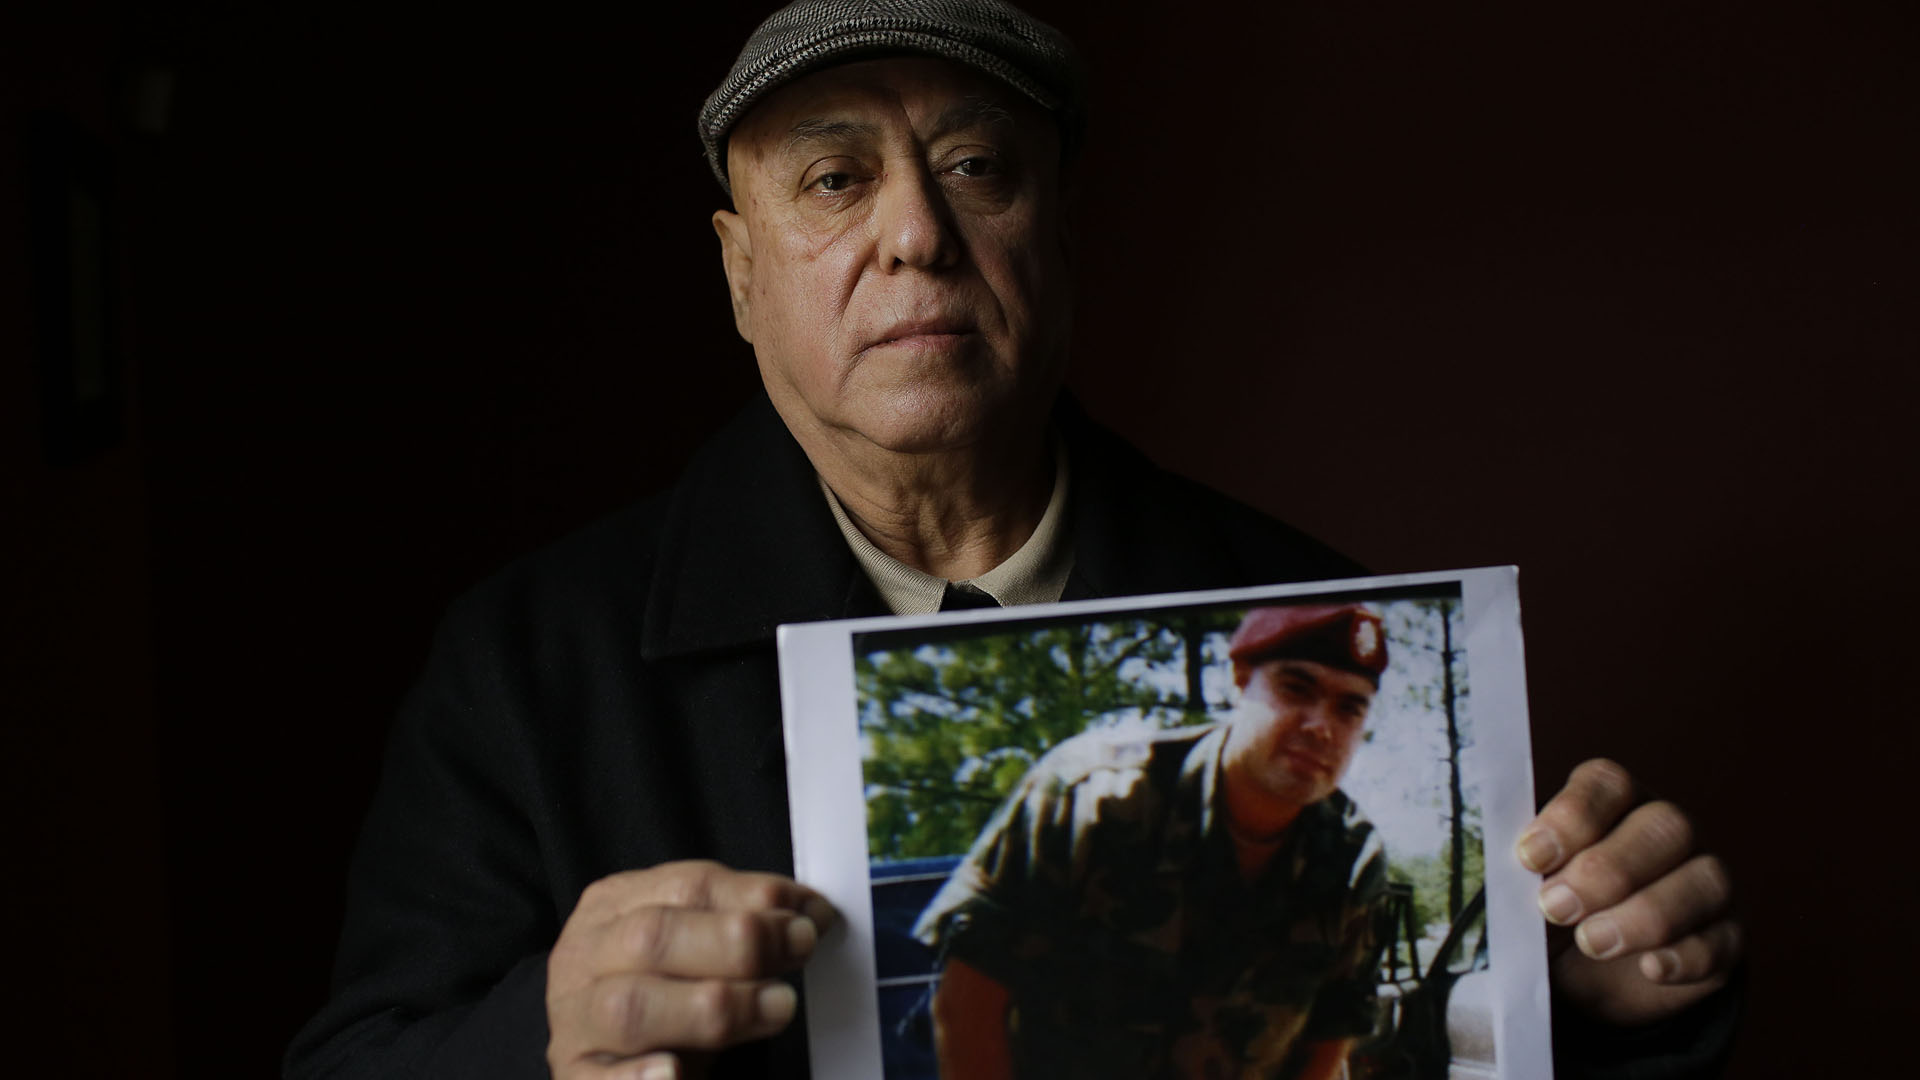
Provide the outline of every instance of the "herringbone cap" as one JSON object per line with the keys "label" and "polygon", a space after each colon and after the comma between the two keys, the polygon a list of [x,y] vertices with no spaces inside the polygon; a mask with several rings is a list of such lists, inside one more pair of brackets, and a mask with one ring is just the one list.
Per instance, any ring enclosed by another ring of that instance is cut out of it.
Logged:
{"label": "herringbone cap", "polygon": [[906,54],[928,55],[963,63],[1002,80],[1056,115],[1067,143],[1077,141],[1084,122],[1084,77],[1074,48],[1061,32],[1000,0],[798,0],[772,14],[753,32],[724,82],[709,96],[699,114],[699,131],[711,169],[731,195],[725,162],[725,145],[729,131],[756,102],[775,89],[820,68],[876,56]]}

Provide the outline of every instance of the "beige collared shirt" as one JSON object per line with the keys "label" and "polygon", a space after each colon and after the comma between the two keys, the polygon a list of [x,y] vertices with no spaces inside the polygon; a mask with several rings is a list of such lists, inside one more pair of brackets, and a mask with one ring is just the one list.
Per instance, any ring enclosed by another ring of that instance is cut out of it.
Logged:
{"label": "beige collared shirt", "polygon": [[[1065,450],[1056,443],[1054,450],[1055,474],[1050,500],[1034,532],[1014,554],[988,572],[965,582],[993,597],[1002,607],[1059,601],[1074,561],[1067,518],[1068,465]],[[820,484],[835,519],[852,552],[890,610],[896,614],[923,614],[938,611],[948,581],[897,561],[879,549],[853,524],[833,491],[821,479]]]}

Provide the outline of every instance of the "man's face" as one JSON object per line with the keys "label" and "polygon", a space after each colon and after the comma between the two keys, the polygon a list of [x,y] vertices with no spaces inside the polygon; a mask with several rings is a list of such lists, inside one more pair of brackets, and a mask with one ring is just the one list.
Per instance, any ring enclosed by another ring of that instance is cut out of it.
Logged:
{"label": "man's face", "polygon": [[1014,424],[1036,423],[1062,379],[1070,306],[1056,129],[1046,112],[988,77],[940,60],[895,58],[841,65],[799,80],[755,106],[730,136],[727,165],[738,211],[715,213],[738,328],[754,346],[766,387],[785,421],[807,445],[815,438],[854,436],[888,450],[915,453],[962,449]]}
{"label": "man's face", "polygon": [[1359,742],[1375,691],[1374,685],[1362,675],[1306,660],[1279,659],[1263,662],[1252,670],[1233,719],[1224,756],[1230,782],[1247,781],[1259,795],[1275,803],[1297,808],[1323,800],[1335,790]]}

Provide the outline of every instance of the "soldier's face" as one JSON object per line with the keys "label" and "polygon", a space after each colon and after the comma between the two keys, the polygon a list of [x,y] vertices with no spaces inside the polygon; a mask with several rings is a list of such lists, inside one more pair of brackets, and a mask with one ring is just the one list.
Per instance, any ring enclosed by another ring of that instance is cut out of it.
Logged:
{"label": "soldier's face", "polygon": [[1279,659],[1265,662],[1252,670],[1233,718],[1224,757],[1230,780],[1252,784],[1262,796],[1289,806],[1302,807],[1326,798],[1336,788],[1361,738],[1375,691],[1373,684],[1358,674],[1306,660]]}
{"label": "soldier's face", "polygon": [[783,419],[809,449],[819,437],[864,440],[886,450],[914,454],[962,449],[1045,413],[1063,376],[1070,305],[1056,127],[1044,111],[984,75],[938,59],[897,58],[846,64],[803,78],[756,105],[730,137],[727,163],[737,209],[715,214],[738,328],[754,347],[764,382]]}

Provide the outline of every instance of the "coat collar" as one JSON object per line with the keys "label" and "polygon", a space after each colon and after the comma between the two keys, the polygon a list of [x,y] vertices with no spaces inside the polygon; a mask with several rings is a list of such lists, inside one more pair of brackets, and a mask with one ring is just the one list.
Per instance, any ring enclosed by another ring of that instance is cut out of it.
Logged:
{"label": "coat collar", "polygon": [[[642,655],[650,660],[770,642],[781,623],[888,614],[841,536],[816,481],[813,467],[763,392],[697,454],[670,495],[643,631]],[[1234,586],[1251,583],[1233,546],[1191,504],[1191,486],[1161,471],[1136,450],[1088,418],[1075,401],[1063,395],[1054,412],[1073,471],[1069,520],[1076,561],[1063,598],[1068,600]]]}
{"label": "coat collar", "polygon": [[1137,449],[1088,417],[1076,400],[1063,394],[1054,414],[1071,458],[1074,480],[1072,503],[1075,566],[1062,599],[1071,600],[1223,588],[1280,580],[1269,572],[1251,572],[1244,553],[1223,530],[1218,508],[1227,501],[1213,495],[1210,502],[1196,499],[1202,489],[1159,468]]}
{"label": "coat collar", "polygon": [[763,392],[698,452],[671,493],[643,631],[642,654],[649,660],[771,641],[778,624],[887,613],[837,530],[810,463]]}

